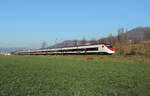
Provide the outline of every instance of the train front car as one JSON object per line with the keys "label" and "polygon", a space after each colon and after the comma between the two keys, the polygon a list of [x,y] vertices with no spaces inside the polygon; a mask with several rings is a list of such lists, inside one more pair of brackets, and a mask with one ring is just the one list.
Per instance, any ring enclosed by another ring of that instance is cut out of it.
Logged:
{"label": "train front car", "polygon": [[115,53],[115,52],[114,48],[109,44],[105,43],[101,45],[102,47],[101,46],[101,51],[102,51],[106,54],[111,55]]}

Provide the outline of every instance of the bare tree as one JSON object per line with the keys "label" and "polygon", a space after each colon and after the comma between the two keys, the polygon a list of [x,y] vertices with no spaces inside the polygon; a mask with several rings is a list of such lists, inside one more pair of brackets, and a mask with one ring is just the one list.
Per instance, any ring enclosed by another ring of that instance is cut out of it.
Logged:
{"label": "bare tree", "polygon": [[73,46],[76,47],[78,46],[78,41],[77,40],[73,40]]}
{"label": "bare tree", "polygon": [[130,41],[129,40],[128,32],[128,28],[126,28],[125,37],[126,42]]}
{"label": "bare tree", "polygon": [[64,42],[64,47],[67,47],[68,45],[68,43],[66,42]]}
{"label": "bare tree", "polygon": [[110,33],[107,39],[107,43],[108,43],[112,44],[113,42],[113,37],[112,33]]}
{"label": "bare tree", "polygon": [[102,38],[97,41],[100,43],[104,43],[108,41],[106,39],[108,38]]}
{"label": "bare tree", "polygon": [[118,32],[118,38],[117,36],[119,43],[121,40],[121,29],[119,27]]}
{"label": "bare tree", "polygon": [[148,40],[150,40],[150,32],[147,32],[143,35],[145,35],[145,39]]}
{"label": "bare tree", "polygon": [[47,43],[44,41],[43,43],[42,41],[41,48],[43,49],[48,47]]}
{"label": "bare tree", "polygon": [[118,40],[120,43],[125,41],[125,35],[124,28],[119,28],[118,31]]}
{"label": "bare tree", "polygon": [[91,41],[90,39],[90,44],[96,44],[97,42],[95,38],[94,37]]}
{"label": "bare tree", "polygon": [[84,37],[81,41],[81,44],[84,45],[87,43],[86,39]]}

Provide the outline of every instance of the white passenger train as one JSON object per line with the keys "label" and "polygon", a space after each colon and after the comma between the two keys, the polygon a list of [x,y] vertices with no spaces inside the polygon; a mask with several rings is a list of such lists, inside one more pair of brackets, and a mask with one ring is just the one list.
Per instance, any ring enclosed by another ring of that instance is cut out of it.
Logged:
{"label": "white passenger train", "polygon": [[17,52],[17,55],[81,55],[96,54],[103,54],[101,55],[106,54],[110,55],[114,53],[115,53],[115,51],[112,47],[111,45],[104,43],[100,43],[102,44],[90,45],[83,46],[71,47],[60,48],[50,49],[43,49],[39,50],[27,51],[23,51]]}

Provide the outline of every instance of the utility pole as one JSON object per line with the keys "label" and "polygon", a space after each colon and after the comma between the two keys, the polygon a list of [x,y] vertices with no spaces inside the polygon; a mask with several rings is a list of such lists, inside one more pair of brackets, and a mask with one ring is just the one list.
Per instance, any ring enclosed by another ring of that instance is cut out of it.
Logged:
{"label": "utility pole", "polygon": [[57,39],[56,37],[55,44],[55,56],[56,54],[56,49]]}

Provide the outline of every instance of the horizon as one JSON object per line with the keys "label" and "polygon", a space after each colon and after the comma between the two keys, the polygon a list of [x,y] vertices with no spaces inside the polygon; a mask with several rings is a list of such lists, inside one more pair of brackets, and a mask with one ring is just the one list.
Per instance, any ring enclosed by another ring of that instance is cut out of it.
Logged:
{"label": "horizon", "polygon": [[44,0],[12,0],[14,1],[8,0],[4,0],[0,2],[0,35],[0,47],[17,47],[36,48],[40,48],[42,42],[47,42],[49,46],[66,40],[80,40],[83,38],[89,40],[93,38],[98,39],[105,37],[107,37],[111,32],[114,36],[117,35],[118,28],[122,27],[126,28],[130,30],[137,27],[146,27],[150,26],[150,15],[149,11],[150,7],[149,5],[150,1],[146,0],[138,0],[140,1],[135,0],[129,1],[131,0],[121,1],[117,0],[111,1],[102,1],[96,0],[92,1],[88,0],[78,0],[74,1],[64,0],[65,1],[58,0],[54,1]]}

